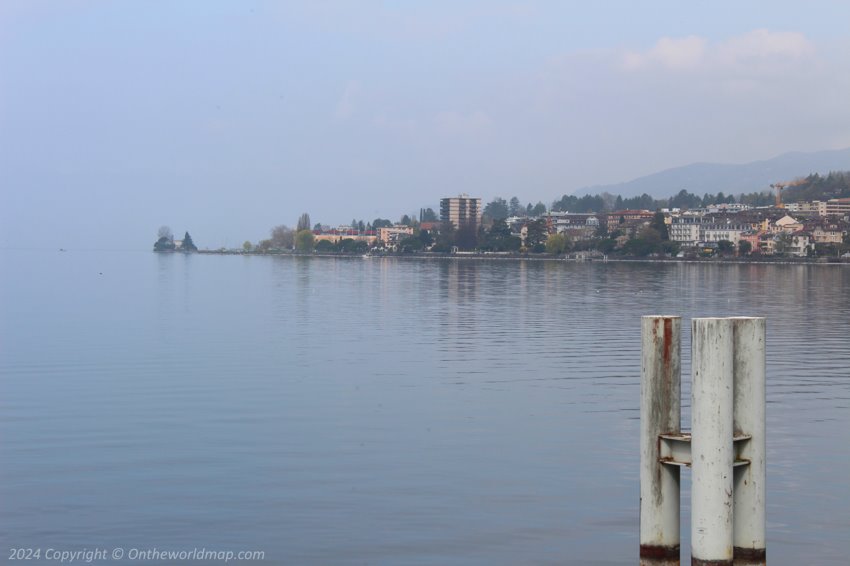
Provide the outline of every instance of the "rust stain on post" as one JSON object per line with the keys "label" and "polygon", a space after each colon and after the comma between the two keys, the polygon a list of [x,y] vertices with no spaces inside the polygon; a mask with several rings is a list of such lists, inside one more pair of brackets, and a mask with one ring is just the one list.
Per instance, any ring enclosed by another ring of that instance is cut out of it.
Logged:
{"label": "rust stain on post", "polygon": [[681,411],[680,390],[680,318],[675,316],[659,316],[642,316],[641,434],[641,502],[640,565],[645,566],[670,566],[680,564],[679,485],[679,469],[663,465],[659,461],[661,447],[659,435],[679,431]]}
{"label": "rust stain on post", "polygon": [[760,549],[735,547],[733,557],[734,557],[734,566],[765,566],[766,562],[766,549]]}
{"label": "rust stain on post", "polygon": [[680,555],[680,545],[666,546],[642,545],[640,547],[640,558],[671,560],[676,560],[678,562]]}

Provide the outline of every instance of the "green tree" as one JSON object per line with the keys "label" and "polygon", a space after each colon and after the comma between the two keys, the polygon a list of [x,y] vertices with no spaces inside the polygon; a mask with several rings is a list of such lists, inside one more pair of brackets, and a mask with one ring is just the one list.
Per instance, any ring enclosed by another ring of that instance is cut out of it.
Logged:
{"label": "green tree", "polygon": [[563,195],[562,198],[552,203],[551,211],[557,211],[566,212],[570,211],[575,210],[578,201],[578,197],[574,195]]}
{"label": "green tree", "polygon": [[181,250],[189,252],[194,252],[198,250],[191,237],[187,230],[186,231],[181,246]]}
{"label": "green tree", "polygon": [[522,247],[522,241],[520,237],[511,235],[506,238],[502,242],[500,251],[511,252],[518,252]]}
{"label": "green tree", "polygon": [[321,240],[315,243],[315,250],[318,252],[327,253],[331,252],[336,251],[337,247],[329,240]]}
{"label": "green tree", "polygon": [[543,246],[547,235],[547,229],[546,222],[542,219],[531,221],[526,225],[527,229],[525,243],[526,247],[533,250],[538,249]]}
{"label": "green tree", "polygon": [[568,242],[567,237],[563,234],[550,234],[545,243],[546,252],[555,255],[559,255],[568,249]]}
{"label": "green tree", "polygon": [[337,245],[338,250],[344,253],[350,253],[354,252],[355,248],[356,241],[352,238],[345,238],[340,241]]}
{"label": "green tree", "polygon": [[576,200],[574,207],[569,210],[572,212],[578,213],[599,212],[606,210],[605,199],[600,195],[584,195]]}
{"label": "green tree", "polygon": [[175,245],[173,241],[163,236],[156,241],[154,245],[154,251],[160,252],[169,251],[174,251]]}
{"label": "green tree", "polygon": [[432,248],[432,251],[445,253],[446,252],[450,252],[453,246],[455,246],[455,235],[456,231],[453,223],[449,222],[442,222],[436,240],[436,242]]}
{"label": "green tree", "polygon": [[421,242],[423,247],[430,247],[433,243],[433,238],[428,230],[420,229],[418,236]]}
{"label": "green tree", "polygon": [[465,250],[474,250],[478,245],[478,235],[477,224],[473,222],[467,222],[469,223],[464,223],[456,229],[454,237],[455,245],[459,248]]}
{"label": "green tree", "polygon": [[726,240],[721,240],[717,242],[718,246],[718,252],[720,255],[727,256],[734,254],[734,246],[733,242]]}
{"label": "green tree", "polygon": [[660,239],[663,241],[669,240],[669,234],[666,222],[665,221],[665,215],[661,211],[657,211],[654,216],[649,226],[654,229],[659,235]]}
{"label": "green tree", "polygon": [[542,202],[538,202],[538,203],[529,209],[529,216],[540,216],[546,213],[547,211],[546,205]]}
{"label": "green tree", "polygon": [[295,247],[297,251],[307,253],[312,252],[314,248],[315,238],[312,232],[308,228],[303,230],[299,230],[295,235]]}
{"label": "green tree", "polygon": [[744,256],[749,256],[752,251],[752,245],[750,241],[744,240],[740,240],[738,245],[738,249],[739,255]]}
{"label": "green tree", "polygon": [[688,210],[686,209],[698,208],[702,206],[702,200],[699,196],[689,193],[687,190],[683,189],[676,195],[669,199],[668,206],[670,208],[678,208]]}
{"label": "green tree", "polygon": [[305,230],[310,230],[311,226],[310,215],[306,212],[301,214],[299,218],[297,223],[296,230],[298,232]]}
{"label": "green tree", "polygon": [[777,255],[784,256],[790,252],[792,243],[792,235],[787,233],[783,232],[775,237],[774,253]]}
{"label": "green tree", "polygon": [[640,257],[644,257],[654,252],[656,247],[650,242],[642,238],[635,238],[627,241],[622,248],[624,254]]}
{"label": "green tree", "polygon": [[521,239],[511,234],[511,230],[503,218],[494,222],[484,235],[481,245],[482,249],[490,251],[515,251],[519,250],[522,244]]}
{"label": "green tree", "polygon": [[840,256],[843,246],[842,244],[838,244],[816,243],[814,249],[814,255],[822,257]]}
{"label": "green tree", "polygon": [[418,237],[414,236],[408,236],[399,242],[398,248],[400,252],[404,253],[408,253],[422,250],[423,246],[422,241]]}
{"label": "green tree", "polygon": [[662,240],[661,234],[653,226],[649,225],[642,228],[639,233],[638,238],[644,240],[653,246],[657,246]]}
{"label": "green tree", "polygon": [[643,210],[650,210],[658,208],[655,200],[648,194],[644,193],[642,195],[622,200],[621,207],[619,205],[616,209]]}
{"label": "green tree", "polygon": [[509,204],[509,216],[521,216],[525,212],[518,198],[515,196],[510,199]]}
{"label": "green tree", "polygon": [[176,248],[173,239],[173,234],[169,226],[161,226],[158,230],[157,234],[158,238],[154,245],[154,251],[162,252],[165,251],[172,251]]}
{"label": "green tree", "polygon": [[422,222],[438,222],[439,218],[433,209],[429,207],[430,208],[420,209],[420,218]]}
{"label": "green tree", "polygon": [[504,219],[499,219],[494,221],[485,234],[480,244],[481,248],[487,251],[503,251],[503,247],[505,239],[511,236],[510,229]]}
{"label": "green tree", "polygon": [[507,218],[509,214],[508,204],[504,199],[497,197],[485,206],[483,212],[483,216],[491,221],[500,220]]}
{"label": "green tree", "polygon": [[680,243],[675,241],[668,240],[666,241],[662,241],[660,245],[660,250],[661,252],[670,256],[676,256],[680,252],[681,248]]}
{"label": "green tree", "polygon": [[253,247],[252,243],[250,241],[246,240],[243,244],[243,251],[248,252],[252,251]]}
{"label": "green tree", "polygon": [[382,227],[390,227],[393,225],[391,220],[386,219],[376,218],[372,223],[372,228],[375,230]]}
{"label": "green tree", "polygon": [[616,246],[616,240],[612,238],[604,238],[596,242],[596,249],[604,254],[610,254],[615,250]]}

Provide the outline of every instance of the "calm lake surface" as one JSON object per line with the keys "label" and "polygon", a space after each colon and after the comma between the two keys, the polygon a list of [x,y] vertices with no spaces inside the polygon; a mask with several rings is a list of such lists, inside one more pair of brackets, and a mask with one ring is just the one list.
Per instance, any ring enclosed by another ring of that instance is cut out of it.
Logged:
{"label": "calm lake surface", "polygon": [[[264,550],[267,564],[636,564],[638,552],[640,315],[677,313],[683,317],[683,423],[690,423],[690,318],[696,316],[766,315],[768,322],[768,557],[771,565],[846,564],[850,549],[850,266],[648,264],[158,255],[148,252],[1,252],[0,259],[0,538],[4,560],[12,547]],[[689,472],[683,473],[683,556],[689,556]]]}

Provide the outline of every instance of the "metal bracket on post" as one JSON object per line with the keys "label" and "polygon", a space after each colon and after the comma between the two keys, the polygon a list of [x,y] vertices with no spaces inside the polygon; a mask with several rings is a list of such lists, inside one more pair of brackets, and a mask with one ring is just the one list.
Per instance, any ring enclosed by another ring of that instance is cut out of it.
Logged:
{"label": "metal bracket on post", "polygon": [[679,565],[679,473],[682,467],[692,467],[692,565],[765,565],[765,318],[699,318],[692,321],[693,382],[692,387],[692,433],[680,430],[680,318],[667,316],[646,316],[642,318],[640,562],[642,566]]}

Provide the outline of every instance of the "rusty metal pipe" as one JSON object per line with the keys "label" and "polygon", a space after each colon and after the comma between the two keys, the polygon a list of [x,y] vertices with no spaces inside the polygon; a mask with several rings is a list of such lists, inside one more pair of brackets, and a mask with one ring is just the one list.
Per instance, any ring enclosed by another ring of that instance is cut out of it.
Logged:
{"label": "rusty metal pipe", "polygon": [[680,433],[681,411],[681,352],[680,341],[681,319],[677,316],[643,316],[642,321],[641,402],[640,537],[640,566],[672,566],[680,564],[680,468],[665,466],[660,463],[660,434]]}

